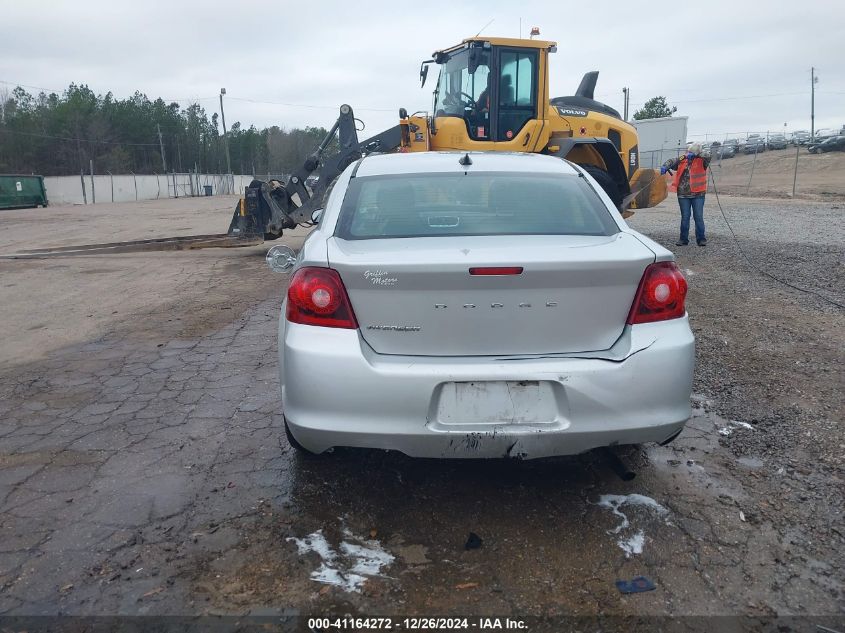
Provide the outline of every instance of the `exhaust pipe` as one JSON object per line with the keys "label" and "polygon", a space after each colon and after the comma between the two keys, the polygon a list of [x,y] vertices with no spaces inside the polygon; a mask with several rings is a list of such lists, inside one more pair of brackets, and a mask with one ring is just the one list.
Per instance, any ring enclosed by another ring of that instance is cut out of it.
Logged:
{"label": "exhaust pipe", "polygon": [[611,447],[603,447],[601,450],[607,464],[622,481],[631,481],[636,477],[636,473],[630,469],[626,463],[622,459]]}
{"label": "exhaust pipe", "polygon": [[586,73],[585,73],[575,93],[575,96],[584,97],[590,99],[594,99],[594,92],[597,81],[599,75],[599,71],[591,71]]}

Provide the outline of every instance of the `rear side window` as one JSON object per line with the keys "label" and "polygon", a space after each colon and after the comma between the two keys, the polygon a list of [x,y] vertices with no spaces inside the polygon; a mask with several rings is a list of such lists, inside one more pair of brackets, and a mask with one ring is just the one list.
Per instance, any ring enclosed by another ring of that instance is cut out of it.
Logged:
{"label": "rear side window", "polygon": [[619,230],[610,213],[596,193],[584,179],[576,175],[486,172],[463,174],[410,174],[353,178],[345,197],[335,234],[344,239],[363,239],[471,235],[613,235]]}

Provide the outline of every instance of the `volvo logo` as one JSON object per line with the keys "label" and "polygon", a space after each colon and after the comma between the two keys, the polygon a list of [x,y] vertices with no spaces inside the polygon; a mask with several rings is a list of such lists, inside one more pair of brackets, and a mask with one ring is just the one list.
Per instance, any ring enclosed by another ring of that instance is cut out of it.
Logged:
{"label": "volvo logo", "polygon": [[586,110],[568,107],[558,107],[557,109],[560,115],[563,116],[581,117],[585,117],[589,114]]}

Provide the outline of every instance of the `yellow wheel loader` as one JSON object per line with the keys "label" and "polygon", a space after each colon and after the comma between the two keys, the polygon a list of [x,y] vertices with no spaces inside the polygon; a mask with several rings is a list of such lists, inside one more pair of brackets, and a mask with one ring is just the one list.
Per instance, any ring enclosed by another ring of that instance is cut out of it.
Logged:
{"label": "yellow wheel loader", "polygon": [[[432,58],[421,63],[420,80],[424,87],[431,64],[440,66],[431,112],[410,114],[400,108],[398,125],[363,141],[358,140],[353,111],[349,105],[341,105],[339,118],[316,151],[286,183],[253,181],[235,211],[228,234],[251,238],[263,234],[266,239],[279,238],[283,229],[310,223],[329,186],[345,167],[369,152],[409,152],[446,150],[527,152],[551,154],[578,164],[591,174],[626,217],[634,209],[653,207],[667,197],[666,183],[656,170],[640,168],[636,128],[621,119],[618,111],[593,99],[598,72],[587,72],[573,96],[549,98],[549,55],[557,52],[556,42],[548,41],[475,36],[453,47],[434,52]],[[328,157],[324,153],[337,135],[339,152]]]}

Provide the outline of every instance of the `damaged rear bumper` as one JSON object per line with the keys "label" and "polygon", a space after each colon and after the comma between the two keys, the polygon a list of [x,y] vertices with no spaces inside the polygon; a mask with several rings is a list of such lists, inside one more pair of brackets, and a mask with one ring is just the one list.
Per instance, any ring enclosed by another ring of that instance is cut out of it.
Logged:
{"label": "damaged rear bumper", "polygon": [[500,358],[486,357],[418,357],[378,355],[352,330],[329,329],[287,323],[280,319],[280,364],[284,413],[291,431],[301,444],[315,453],[339,446],[392,449],[414,457],[455,458],[533,458],[580,453],[601,446],[665,441],[680,431],[689,416],[694,358],[694,339],[686,317],[666,322],[629,326],[613,349],[599,353]]}

